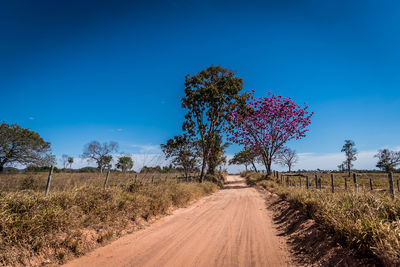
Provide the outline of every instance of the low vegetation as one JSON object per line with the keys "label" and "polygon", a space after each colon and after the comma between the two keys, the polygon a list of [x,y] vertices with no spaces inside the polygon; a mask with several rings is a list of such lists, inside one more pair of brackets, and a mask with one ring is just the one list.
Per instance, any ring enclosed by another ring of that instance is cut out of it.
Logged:
{"label": "low vegetation", "polygon": [[[84,174],[87,178],[92,175],[92,184],[88,183],[66,189],[61,187],[61,182],[55,179],[53,192],[46,198],[42,189],[43,183],[34,176],[25,175],[16,182],[17,190],[0,191],[0,261],[0,265],[39,265],[44,262],[61,263],[67,259],[82,254],[106,241],[138,227],[143,223],[158,215],[167,214],[172,207],[182,207],[196,199],[216,191],[218,186],[212,182],[196,183],[184,183],[171,179],[159,179],[153,184],[146,182],[145,178],[135,183],[132,178],[124,183],[112,184],[105,190],[93,181],[99,179],[98,175],[91,174]],[[66,182],[74,181],[72,178],[66,178],[67,174],[63,174]],[[81,181],[76,176],[75,181]]]}
{"label": "low vegetation", "polygon": [[327,190],[305,189],[305,187],[289,187],[281,184],[274,179],[263,179],[263,174],[245,173],[249,183],[258,185],[278,195],[283,199],[289,202],[293,207],[301,210],[314,220],[325,229],[333,234],[337,241],[346,246],[356,249],[362,254],[378,258],[383,264],[392,266],[400,264],[400,200],[398,197],[391,201],[389,194],[383,194],[378,191],[363,191],[356,194],[351,190],[338,192],[333,194]]}

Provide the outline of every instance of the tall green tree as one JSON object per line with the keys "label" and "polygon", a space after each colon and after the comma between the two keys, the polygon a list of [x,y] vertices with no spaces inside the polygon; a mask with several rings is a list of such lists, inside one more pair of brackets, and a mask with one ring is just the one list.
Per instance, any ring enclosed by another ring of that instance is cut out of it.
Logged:
{"label": "tall green tree", "polygon": [[192,139],[187,136],[183,135],[178,135],[173,138],[168,140],[165,144],[161,144],[161,148],[167,159],[172,159],[172,164],[177,168],[182,168],[182,169],[187,180],[188,180],[190,173],[196,171],[198,168],[198,151],[199,149],[197,141]]}
{"label": "tall green tree", "polygon": [[258,171],[256,167],[256,162],[258,162],[258,155],[255,153],[246,148],[244,150],[240,151],[233,156],[233,157],[229,162],[230,165],[244,165],[247,172],[248,169],[247,166],[252,165],[254,171],[256,172]]}
{"label": "tall green tree", "polygon": [[392,151],[388,149],[383,149],[378,151],[378,152],[374,157],[378,158],[378,162],[376,166],[386,172],[389,172],[394,171],[396,166],[400,164],[400,152]]}
{"label": "tall green tree", "polygon": [[106,168],[110,168],[112,159],[111,153],[114,153],[118,151],[118,143],[112,141],[108,143],[99,144],[101,143],[97,141],[93,141],[85,145],[84,150],[82,157],[88,159],[88,161],[95,161],[97,164],[100,171],[101,173]]}
{"label": "tall green tree", "polygon": [[235,75],[234,71],[218,66],[212,66],[192,76],[187,75],[185,85],[185,96],[182,100],[182,105],[187,111],[183,125],[183,130],[192,136],[198,138],[201,150],[201,164],[200,181],[203,182],[204,176],[210,155],[215,136],[221,135],[220,131],[226,122],[227,114],[233,109],[234,105],[240,102],[245,103],[246,96],[238,94],[242,90],[243,80]]}
{"label": "tall green tree", "polygon": [[12,124],[10,125],[3,121],[0,125],[0,172],[3,171],[4,167],[8,165],[18,164],[27,165],[39,165],[54,164],[54,157],[51,153],[50,143],[43,140],[41,136],[37,133],[28,129],[23,128],[16,124]]}
{"label": "tall green tree", "polygon": [[215,172],[218,166],[222,166],[221,165],[226,163],[225,149],[229,146],[229,143],[223,143],[222,138],[219,134],[215,134],[212,140],[212,142],[209,156],[208,163],[207,173],[212,175],[216,173]]}
{"label": "tall green tree", "polygon": [[121,169],[122,172],[126,172],[128,169],[128,171],[133,168],[133,161],[131,157],[127,156],[123,156],[119,158],[117,164],[116,163],[116,168]]}
{"label": "tall green tree", "polygon": [[68,156],[68,163],[70,167],[71,170],[72,166],[72,165],[74,161],[74,158],[70,156],[69,158]]}
{"label": "tall green tree", "polygon": [[345,143],[342,148],[341,152],[344,152],[346,157],[346,160],[342,163],[345,164],[345,165],[350,177],[351,169],[353,166],[352,162],[358,159],[357,158],[356,156],[357,154],[357,148],[356,150],[354,141],[350,140],[345,140]]}

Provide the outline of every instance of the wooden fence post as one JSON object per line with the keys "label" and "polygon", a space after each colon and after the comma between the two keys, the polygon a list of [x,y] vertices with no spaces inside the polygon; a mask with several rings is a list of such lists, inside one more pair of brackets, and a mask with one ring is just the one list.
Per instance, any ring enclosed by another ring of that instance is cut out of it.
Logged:
{"label": "wooden fence post", "polygon": [[400,192],[399,179],[397,179],[397,188],[398,192]]}
{"label": "wooden fence post", "polygon": [[391,198],[394,199],[395,195],[394,189],[393,176],[392,172],[389,172],[388,176],[389,180],[389,184],[390,190]]}
{"label": "wooden fence post", "polygon": [[315,184],[317,190],[318,188],[318,177],[319,176],[315,175]]}
{"label": "wooden fence post", "polygon": [[309,189],[309,178],[310,177],[306,176],[306,188]]}
{"label": "wooden fence post", "polygon": [[347,183],[347,176],[344,177],[345,183],[345,190],[347,191],[348,188]]}
{"label": "wooden fence post", "polygon": [[106,189],[108,182],[110,171],[110,169],[108,169],[106,176],[106,178],[104,184],[104,189]]}
{"label": "wooden fence post", "polygon": [[301,177],[300,175],[299,177],[299,187],[301,187],[302,186]]}
{"label": "wooden fence post", "polygon": [[319,190],[322,190],[322,178],[319,178],[318,181]]}
{"label": "wooden fence post", "polygon": [[154,174],[152,177],[152,184],[154,184]]}
{"label": "wooden fence post", "polygon": [[355,193],[358,193],[358,189],[357,178],[357,174],[355,173],[353,173],[353,180]]}
{"label": "wooden fence post", "polygon": [[333,194],[334,192],[334,176],[335,175],[331,174],[331,190]]}
{"label": "wooden fence post", "polygon": [[138,175],[136,173],[135,178],[135,185],[137,182]]}
{"label": "wooden fence post", "polygon": [[51,181],[53,173],[54,166],[53,165],[50,167],[48,179],[46,187],[45,195],[47,196],[49,192]]}
{"label": "wooden fence post", "polygon": [[372,178],[369,178],[370,188],[371,192],[373,189]]}

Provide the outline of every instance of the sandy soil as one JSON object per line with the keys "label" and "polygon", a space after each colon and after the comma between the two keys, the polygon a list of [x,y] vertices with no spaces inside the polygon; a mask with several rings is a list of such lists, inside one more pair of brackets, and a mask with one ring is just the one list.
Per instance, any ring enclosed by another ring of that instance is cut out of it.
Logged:
{"label": "sandy soil", "polygon": [[267,210],[264,198],[258,191],[246,185],[244,180],[238,176],[229,176],[227,184],[224,189],[208,197],[204,198],[187,208],[177,210],[170,216],[165,217],[145,229],[123,237],[116,241],[68,263],[64,266],[202,266],[290,266],[289,250],[283,237],[279,237],[272,220],[272,211]]}

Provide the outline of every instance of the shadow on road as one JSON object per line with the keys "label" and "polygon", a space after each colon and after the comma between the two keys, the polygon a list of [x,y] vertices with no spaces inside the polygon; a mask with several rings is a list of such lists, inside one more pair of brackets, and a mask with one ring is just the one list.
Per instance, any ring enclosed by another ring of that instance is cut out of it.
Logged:
{"label": "shadow on road", "polygon": [[225,183],[222,189],[222,190],[233,189],[242,189],[250,187],[247,185],[242,181],[229,181]]}

